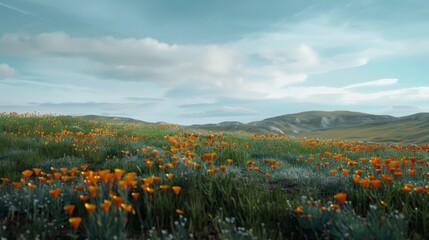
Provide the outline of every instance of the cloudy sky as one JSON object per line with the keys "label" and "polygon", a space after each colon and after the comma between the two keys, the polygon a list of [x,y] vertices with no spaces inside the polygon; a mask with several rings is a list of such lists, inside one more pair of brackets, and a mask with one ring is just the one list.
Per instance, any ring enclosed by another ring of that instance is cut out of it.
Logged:
{"label": "cloudy sky", "polygon": [[370,0],[354,1],[334,0],[330,1],[254,0],[189,0],[185,1],[161,0],[93,0],[89,1],[77,0],[48,1],[44,0],[0,0],[0,112],[33,112],[80,115],[87,114],[130,117],[152,122],[162,121],[183,124],[218,122],[234,120],[248,122],[284,114],[312,110],[346,110],[398,116],[429,111],[429,3],[425,0],[391,0],[388,5],[383,1]]}

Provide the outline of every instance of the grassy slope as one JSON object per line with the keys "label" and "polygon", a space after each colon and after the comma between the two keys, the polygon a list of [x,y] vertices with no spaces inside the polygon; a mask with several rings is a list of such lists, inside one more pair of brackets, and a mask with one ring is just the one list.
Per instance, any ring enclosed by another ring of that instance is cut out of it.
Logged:
{"label": "grassy slope", "polygon": [[230,125],[226,124],[194,125],[196,127],[213,130],[240,130],[258,133],[277,133],[272,127],[276,128],[289,135],[303,136],[332,139],[358,140],[385,143],[412,144],[429,144],[429,113],[423,113],[397,118],[386,115],[374,115],[355,112],[339,111],[332,112],[312,111],[300,113],[284,115],[246,124],[238,124]]}

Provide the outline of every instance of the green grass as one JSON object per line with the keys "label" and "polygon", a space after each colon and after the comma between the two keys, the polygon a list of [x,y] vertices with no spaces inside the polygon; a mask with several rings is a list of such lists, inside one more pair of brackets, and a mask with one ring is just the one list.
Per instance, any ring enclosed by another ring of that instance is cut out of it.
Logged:
{"label": "green grass", "polygon": [[[423,239],[429,237],[429,194],[416,192],[415,187],[426,187],[429,172],[427,147],[397,146],[338,141],[326,141],[296,138],[278,135],[257,135],[245,132],[212,132],[180,128],[174,125],[157,125],[135,122],[119,122],[112,119],[92,119],[62,116],[21,116],[2,114],[0,118],[0,177],[9,178],[11,182],[24,181],[18,189],[4,179],[0,181],[0,237],[11,239],[24,238],[35,239],[73,238],[82,239],[88,238],[111,239],[114,235],[119,239],[166,239],[170,237],[181,239],[193,237],[199,239],[318,239],[322,238],[341,239],[401,239],[410,238]],[[382,178],[372,163],[376,157],[380,157],[382,174],[392,175],[384,164],[384,160],[397,161],[404,176],[395,178],[393,184],[383,181],[379,190],[353,183],[353,174],[359,170],[364,171],[360,178]],[[67,176],[66,180],[51,178],[51,185],[44,183],[36,176],[24,180],[22,170],[42,168],[42,176],[47,177],[62,168],[66,171],[77,168],[70,181],[71,173],[62,174]],[[100,207],[104,200],[114,199],[112,194],[123,198],[123,204],[132,204],[132,212],[127,212],[121,207],[112,207],[109,212],[102,211]],[[69,203],[76,206],[73,216],[83,217],[83,221],[77,231],[70,229],[69,217],[62,208]],[[89,185],[97,188],[96,196],[90,197],[89,201],[97,206],[96,212],[88,213],[79,195],[88,195]],[[109,184],[102,182],[99,169],[113,172],[118,169],[126,170],[124,174]],[[339,192],[347,192],[347,202],[342,206],[334,197]],[[51,196],[50,189],[62,188],[60,196],[55,199]],[[408,174],[411,159],[415,159],[415,175]],[[159,177],[159,183],[144,184],[152,176]],[[411,192],[403,192],[403,186],[409,183],[413,184]],[[171,190],[171,186],[181,186],[181,192],[177,195]],[[126,180],[125,173],[136,172],[136,177]],[[82,164],[90,165],[86,171],[79,170]],[[342,175],[342,168],[350,171],[348,176]],[[168,190],[160,190],[162,184],[170,186]],[[177,214],[176,209],[183,210],[183,215]],[[167,177],[167,173],[174,176],[170,181]],[[76,190],[78,186],[84,186],[84,190]],[[29,187],[28,183],[36,184],[34,188]],[[230,166],[226,159],[234,160]],[[128,180],[126,188],[120,187]],[[335,168],[337,175],[330,174]],[[202,156],[212,156],[209,160]],[[217,172],[209,173],[210,169]]]}

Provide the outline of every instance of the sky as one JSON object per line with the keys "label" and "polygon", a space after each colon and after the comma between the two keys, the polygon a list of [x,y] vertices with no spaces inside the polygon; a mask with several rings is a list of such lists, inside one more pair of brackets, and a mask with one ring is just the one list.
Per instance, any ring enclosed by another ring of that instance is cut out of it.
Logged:
{"label": "sky", "polygon": [[429,2],[425,0],[363,0],[359,1],[281,0],[260,1],[254,0],[189,0],[185,1],[163,0],[90,0],[0,0],[0,112],[31,112],[74,115],[95,115],[130,117],[150,122],[166,122],[186,125],[227,121],[249,122],[286,114],[315,110],[329,111],[343,110],[400,116],[429,111]]}

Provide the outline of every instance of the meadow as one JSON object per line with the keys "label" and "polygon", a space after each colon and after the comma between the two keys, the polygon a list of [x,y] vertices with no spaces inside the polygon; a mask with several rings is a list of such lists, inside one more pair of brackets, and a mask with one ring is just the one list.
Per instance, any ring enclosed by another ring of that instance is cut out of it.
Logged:
{"label": "meadow", "polygon": [[102,119],[92,120],[82,117],[8,113],[1,113],[0,118],[0,239],[308,239],[429,239],[429,145],[399,145],[316,139],[275,134],[254,134],[242,131],[213,131],[186,128],[169,124],[148,124]]}

